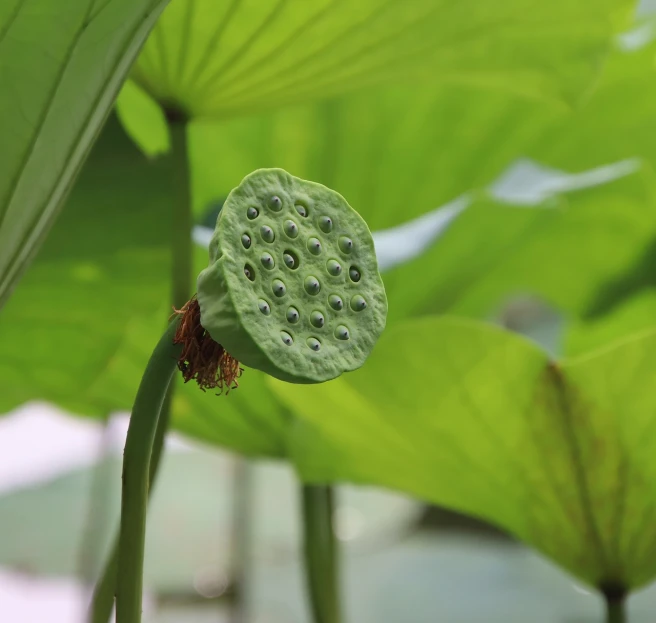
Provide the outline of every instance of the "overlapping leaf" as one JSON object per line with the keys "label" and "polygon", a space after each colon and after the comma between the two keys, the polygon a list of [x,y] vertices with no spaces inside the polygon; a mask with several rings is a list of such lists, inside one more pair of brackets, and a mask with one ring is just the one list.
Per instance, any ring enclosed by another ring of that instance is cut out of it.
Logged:
{"label": "overlapping leaf", "polygon": [[[158,319],[166,315],[161,302],[168,300],[168,252],[170,200],[168,160],[148,162],[111,128],[72,197],[67,216],[4,315],[8,320],[2,327],[2,370],[10,381],[0,409],[5,410],[30,398],[42,397],[89,413],[129,407],[145,362],[158,333]],[[291,109],[278,115],[220,124],[211,140],[222,149],[208,150],[202,144],[208,126],[196,125],[190,130],[197,193],[205,192],[199,207],[236,183],[244,173],[258,166],[277,164],[339,188],[376,228],[401,222],[473,186],[487,184],[541,132],[547,118],[553,127],[579,123],[541,106],[482,91],[476,99],[468,88],[446,92],[433,88],[412,92],[392,88],[379,92],[380,108],[372,107],[376,94],[363,94],[305,109]],[[475,205],[460,229],[452,229],[454,244],[443,238],[426,259],[411,266],[403,279],[393,272],[386,279],[392,302],[391,323],[404,315],[449,308],[465,313],[479,313],[493,307],[496,300],[523,287],[546,294],[561,292],[555,267],[549,270],[553,245],[568,239],[568,253],[556,262],[567,276],[577,276],[559,296],[573,296],[573,301],[557,300],[575,310],[592,297],[598,279],[634,260],[654,221],[650,213],[648,172],[641,170],[634,175],[600,188],[559,199],[560,210]],[[239,392],[218,403],[213,396],[180,392],[174,416],[177,426],[199,437],[252,454],[284,455],[289,420],[249,371]],[[568,236],[568,222],[603,249],[604,260],[586,280],[589,258],[578,236]],[[523,240],[519,232],[535,219],[536,238]],[[508,250],[521,247],[516,266],[507,258]],[[596,226],[595,206],[610,219]],[[459,110],[458,123],[441,122]],[[197,269],[206,263],[205,254],[199,249]],[[539,264],[547,272],[529,271],[529,264]],[[468,275],[467,283],[457,282],[459,271]],[[89,205],[102,206],[92,215],[87,212]],[[485,140],[480,129],[493,127]],[[498,217],[512,211],[511,222]],[[481,289],[469,292],[472,279]],[[429,165],[437,157],[437,174]],[[623,230],[612,223],[630,223]],[[432,123],[430,110],[439,110]],[[417,167],[424,173],[412,179]],[[95,257],[94,249],[107,250]],[[394,118],[402,120],[390,129]]]}
{"label": "overlapping leaf", "polygon": [[[171,223],[170,159],[148,162],[124,135],[115,119],[111,120],[88,162],[65,211],[18,292],[4,308],[0,325],[0,341],[3,357],[0,367],[4,388],[0,398],[0,413],[34,398],[47,399],[87,415],[103,415],[117,409],[129,409],[146,362],[165,324],[169,286],[170,260],[168,252]],[[243,381],[244,390],[219,403],[213,393],[203,394],[192,384],[177,394],[175,406],[176,424],[185,431],[205,440],[239,448],[243,452],[280,456],[282,440],[276,433],[283,415],[278,404],[269,400],[261,376],[251,372]],[[198,249],[196,271],[207,264],[206,253]],[[217,429],[214,414],[218,404],[224,423]]]}
{"label": "overlapping leaf", "polygon": [[103,2],[92,0],[69,0],[64,10],[61,4],[47,0],[6,0],[0,7],[0,173],[0,307],[5,300],[48,232],[136,54],[168,0],[111,0]]}
{"label": "overlapping leaf", "polygon": [[366,367],[328,383],[313,387],[293,386],[269,380],[269,385],[302,423],[296,428],[290,442],[290,453],[303,476],[310,481],[345,480],[394,488],[488,520],[512,532],[591,585],[635,588],[656,577],[656,498],[653,485],[656,474],[656,396],[650,389],[656,364],[656,337],[653,332],[584,359],[556,364],[528,341],[484,324],[448,318],[430,317],[392,327],[383,337]]}

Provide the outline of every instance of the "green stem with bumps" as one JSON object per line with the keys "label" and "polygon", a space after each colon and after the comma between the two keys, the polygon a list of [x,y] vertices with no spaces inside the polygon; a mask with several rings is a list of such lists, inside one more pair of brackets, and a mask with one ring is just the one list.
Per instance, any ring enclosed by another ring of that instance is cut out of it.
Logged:
{"label": "green stem with bumps", "polygon": [[332,486],[326,485],[303,484],[301,488],[303,524],[304,530],[304,553],[306,584],[314,623],[337,623],[341,620],[340,611],[339,586],[338,548],[333,527],[334,503],[334,491]]}
{"label": "green stem with bumps", "polygon": [[[173,206],[171,237],[171,303],[176,308],[181,308],[191,296],[193,251],[191,235],[192,218],[190,182],[187,137],[187,124],[184,118],[169,119],[169,129],[171,138],[173,183],[175,195]],[[118,538],[114,543],[102,574],[96,585],[92,599],[88,619],[90,623],[108,623],[114,604],[118,563]],[[167,430],[169,426],[174,384],[170,384],[158,421],[151,456],[149,470],[149,492],[151,491],[157,475]]]}

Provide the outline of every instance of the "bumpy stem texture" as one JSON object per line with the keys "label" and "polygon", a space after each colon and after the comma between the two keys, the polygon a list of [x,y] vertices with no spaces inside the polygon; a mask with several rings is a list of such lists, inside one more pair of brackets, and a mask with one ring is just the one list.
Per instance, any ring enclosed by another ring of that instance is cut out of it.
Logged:
{"label": "bumpy stem texture", "polygon": [[169,326],[157,345],[148,363],[139,387],[132,412],[124,451],[122,499],[116,590],[116,623],[140,623],[141,618],[143,583],[143,569],[146,523],[146,515],[150,475],[151,456],[159,418],[169,384],[176,368],[181,346],[172,344],[179,320],[175,319]]}
{"label": "bumpy stem texture", "polygon": [[301,490],[304,533],[304,549],[306,584],[314,623],[339,623],[340,617],[338,553],[332,522],[334,510],[334,491],[330,485],[303,485]]}

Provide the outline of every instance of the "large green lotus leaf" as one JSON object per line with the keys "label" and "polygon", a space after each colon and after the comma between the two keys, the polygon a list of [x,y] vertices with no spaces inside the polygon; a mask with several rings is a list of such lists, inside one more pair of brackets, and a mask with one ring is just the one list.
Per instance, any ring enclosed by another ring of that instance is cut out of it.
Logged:
{"label": "large green lotus leaf", "polygon": [[515,296],[536,295],[574,317],[581,316],[598,297],[598,289],[607,279],[621,275],[638,260],[656,233],[656,196],[653,175],[643,168],[613,181],[586,189],[560,193],[534,205],[504,203],[491,197],[481,197],[462,213],[428,251],[414,260],[386,273],[385,282],[390,302],[390,320],[406,316],[449,311],[461,315],[481,316],[495,313],[503,303]]}
{"label": "large green lotus leaf", "polygon": [[316,180],[341,191],[364,216],[374,231],[392,227],[447,203],[465,193],[488,186],[518,157],[528,157],[556,168],[576,173],[633,157],[649,159],[656,167],[656,150],[650,138],[656,132],[655,117],[651,112],[656,104],[655,44],[637,51],[614,50],[594,96],[574,112],[564,112],[541,102],[528,101],[503,93],[460,86],[429,85],[375,88],[313,105],[295,106],[271,113],[219,123],[195,122],[190,126],[190,150],[193,174],[194,208],[198,214],[212,201],[226,196],[248,171],[261,167],[280,166],[304,178]]}
{"label": "large green lotus leaf", "polygon": [[360,370],[315,387],[292,386],[269,380],[269,385],[300,421],[289,444],[290,454],[306,481],[339,480],[390,487],[487,520],[518,536],[591,585],[635,588],[656,577],[655,479],[656,425],[656,394],[650,391],[656,366],[656,332],[637,338],[592,356],[556,364],[528,340],[485,324],[446,317],[428,317],[392,327],[382,337],[371,361]]}
{"label": "large green lotus leaf", "polygon": [[[576,122],[563,127],[552,127],[553,132],[537,136],[526,152],[544,162],[566,167],[587,167],[607,163],[619,158],[639,157],[653,170],[656,166],[656,147],[650,137],[656,133],[656,117],[653,113],[656,102],[656,66],[654,62],[656,43],[651,44],[620,59],[617,54],[612,57],[607,69],[607,76],[595,96],[576,118]],[[581,347],[602,344],[604,339],[625,335],[632,330],[653,326],[653,317],[649,322],[648,299],[653,296],[654,282],[653,260],[656,249],[656,236],[652,231],[650,238],[642,243],[632,263],[624,268],[620,274],[614,272],[605,280],[597,285],[596,295],[581,312],[584,322],[579,322],[571,331],[579,335],[568,341],[568,347],[578,351]],[[632,102],[628,112],[625,107],[627,102]]]}
{"label": "large green lotus leaf", "polygon": [[196,0],[171,4],[150,37],[134,69],[133,78],[160,103],[185,110],[194,117],[226,117],[337,94],[349,90],[390,80],[426,79],[500,87],[531,96],[547,96],[572,101],[585,91],[605,56],[610,35],[627,24],[635,3],[628,0],[601,0],[594,3],[566,0],[511,0],[493,5],[475,0],[436,2],[429,0],[361,0],[356,3],[325,0],[310,3],[303,0]]}
{"label": "large green lotus leaf", "polygon": [[650,138],[656,131],[656,117],[653,112],[656,101],[656,39],[653,35],[656,22],[646,25],[653,33],[639,45],[627,46],[625,36],[617,40],[605,66],[601,79],[591,96],[571,115],[556,110],[546,124],[530,128],[526,123],[520,122],[525,134],[525,156],[533,158],[547,165],[572,171],[584,170],[627,158],[638,157],[649,160],[653,167],[656,163],[656,147]]}
{"label": "large green lotus leaf", "polygon": [[168,0],[67,0],[65,11],[60,3],[49,0],[4,0],[0,5],[0,172],[0,306],[4,303],[48,232],[102,123],[106,116],[131,64]]}

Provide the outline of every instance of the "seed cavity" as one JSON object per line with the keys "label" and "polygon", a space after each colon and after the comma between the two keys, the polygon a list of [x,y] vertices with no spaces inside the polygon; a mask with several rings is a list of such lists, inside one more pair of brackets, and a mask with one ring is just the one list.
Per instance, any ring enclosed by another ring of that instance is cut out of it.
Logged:
{"label": "seed cavity", "polygon": [[361,278],[361,272],[357,267],[353,266],[351,266],[349,270],[349,278],[354,282],[359,282]]}
{"label": "seed cavity", "polygon": [[293,338],[291,334],[290,334],[286,331],[280,331],[281,340],[285,345],[290,346],[293,344]]}
{"label": "seed cavity", "polygon": [[319,220],[319,226],[321,230],[325,233],[330,233],[333,228],[333,223],[331,218],[327,216],[322,216]]}
{"label": "seed cavity", "polygon": [[353,248],[353,241],[349,238],[345,236],[341,236],[338,241],[339,248],[342,252],[346,254],[350,254]]}
{"label": "seed cavity", "polygon": [[309,337],[306,341],[307,344],[310,349],[316,352],[320,350],[321,346],[321,344],[319,340],[313,337]]}
{"label": "seed cavity", "polygon": [[249,249],[251,246],[251,237],[247,234],[243,234],[241,237],[241,241],[244,248]]}
{"label": "seed cavity", "polygon": [[329,274],[333,276],[338,276],[342,273],[342,268],[341,264],[337,261],[333,259],[327,261],[326,267]]}
{"label": "seed cavity", "polygon": [[350,333],[348,328],[344,325],[338,325],[334,332],[335,337],[340,340],[350,340]]}
{"label": "seed cavity", "polygon": [[250,264],[245,264],[244,269],[244,273],[247,278],[251,281],[255,281],[255,272],[253,268]]}
{"label": "seed cavity", "polygon": [[281,297],[285,295],[286,291],[286,287],[283,281],[279,279],[274,279],[272,283],[272,288],[273,292],[277,297]]}
{"label": "seed cavity", "polygon": [[288,237],[292,238],[296,238],[298,235],[298,226],[294,221],[290,220],[285,220],[283,227],[285,232]]}
{"label": "seed cavity", "polygon": [[271,254],[270,254],[266,252],[261,255],[260,261],[261,259],[261,261],[262,266],[268,270],[274,269],[273,268],[275,267],[275,263],[274,259]]}
{"label": "seed cavity", "polygon": [[249,207],[247,210],[247,218],[250,220],[254,220],[259,215],[259,211],[257,208],[253,207]]}
{"label": "seed cavity", "polygon": [[314,255],[319,255],[322,249],[321,247],[321,243],[316,237],[310,237],[307,242],[307,247],[310,252]]}
{"label": "seed cavity", "polygon": [[308,215],[308,211],[306,207],[306,206],[299,204],[295,204],[295,206],[294,206],[296,210],[300,216],[306,218]]}
{"label": "seed cavity", "polygon": [[361,295],[356,295],[351,298],[350,305],[352,310],[357,312],[361,311],[365,309],[367,305],[365,300]]}
{"label": "seed cavity", "polygon": [[310,321],[312,325],[318,328],[322,328],[325,323],[325,318],[323,314],[319,311],[313,311],[310,316]]}
{"label": "seed cavity", "polygon": [[338,311],[342,310],[344,305],[342,298],[339,296],[334,294],[329,296],[328,301],[331,308]]}
{"label": "seed cavity", "polygon": [[297,254],[293,251],[288,249],[283,252],[283,262],[289,269],[294,270],[298,268],[299,264],[299,260]]}
{"label": "seed cavity", "polygon": [[298,322],[300,318],[300,316],[299,312],[295,307],[291,306],[287,309],[286,315],[287,321],[292,324],[294,324]]}
{"label": "seed cavity", "polygon": [[260,230],[261,236],[264,241],[269,243],[273,242],[275,238],[275,234],[271,227],[267,226],[268,225],[263,225]]}
{"label": "seed cavity", "polygon": [[282,202],[279,196],[274,195],[269,198],[268,203],[269,208],[274,211],[279,212],[282,208]]}
{"label": "seed cavity", "polygon": [[266,300],[262,299],[258,299],[258,305],[259,309],[263,314],[267,316],[271,314],[271,309],[269,304]]}
{"label": "seed cavity", "polygon": [[305,278],[304,285],[306,292],[311,295],[315,295],[318,294],[321,288],[319,280],[315,277],[311,275]]}

